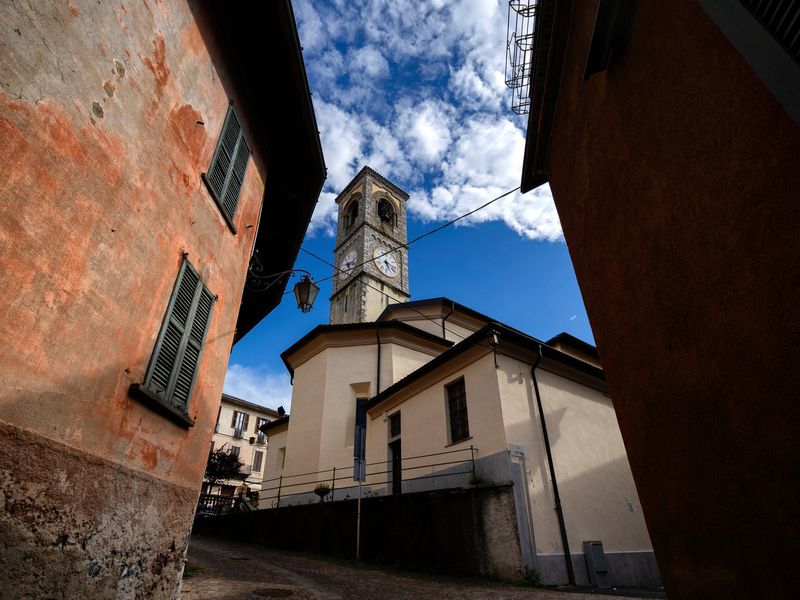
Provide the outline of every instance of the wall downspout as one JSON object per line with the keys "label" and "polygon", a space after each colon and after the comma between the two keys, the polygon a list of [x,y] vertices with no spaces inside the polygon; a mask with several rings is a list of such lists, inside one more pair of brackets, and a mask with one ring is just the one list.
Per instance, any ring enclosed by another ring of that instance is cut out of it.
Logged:
{"label": "wall downspout", "polygon": [[442,337],[443,339],[447,339],[446,333],[446,329],[445,324],[447,320],[453,313],[455,309],[454,302],[451,301],[451,305],[450,312],[447,313],[442,319]]}
{"label": "wall downspout", "polygon": [[543,407],[535,371],[542,359],[542,347],[539,343],[538,350],[538,356],[535,363],[532,367],[531,372],[539,414],[548,463],[553,489],[555,509],[556,510],[565,558],[565,562],[568,578],[570,585],[576,585],[574,571],[571,559],[565,522],[559,494],[555,470]]}
{"label": "wall downspout", "polygon": [[376,328],[377,350],[377,358],[376,381],[376,396],[381,390],[380,380],[381,362],[381,344],[379,328],[379,322],[375,321]]}

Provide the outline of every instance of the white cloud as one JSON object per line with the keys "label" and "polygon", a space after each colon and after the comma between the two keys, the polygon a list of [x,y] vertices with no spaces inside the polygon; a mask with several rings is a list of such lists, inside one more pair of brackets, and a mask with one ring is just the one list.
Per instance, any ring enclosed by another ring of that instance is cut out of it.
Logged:
{"label": "white cloud", "polygon": [[[362,166],[369,165],[407,189],[416,189],[409,203],[410,214],[428,222],[454,218],[519,185],[524,147],[523,119],[511,114],[504,70],[507,1],[501,0],[333,0],[325,5],[299,0],[297,13],[301,23],[301,35],[309,35],[312,51],[305,54],[315,94],[315,105],[329,177],[311,222],[310,233],[334,235],[337,208],[333,200]],[[556,241],[564,238],[548,186],[523,195],[516,194],[498,201],[460,224],[500,221],[525,238]]]}
{"label": "white cloud", "polygon": [[383,77],[389,73],[389,64],[380,51],[373,46],[366,46],[350,52],[349,56],[352,66],[361,71],[370,77]]}
{"label": "white cloud", "polygon": [[[486,117],[478,117],[468,121],[458,135],[442,165],[442,175],[429,194],[422,190],[415,193],[409,202],[409,209],[422,220],[431,221],[452,219],[478,207],[495,197],[519,185],[524,145],[523,133],[509,120],[504,118],[494,120]],[[554,241],[562,239],[560,223],[548,185],[524,195],[517,193],[508,196],[458,223],[462,225],[500,220],[521,235],[531,239]]]}
{"label": "white cloud", "polygon": [[424,162],[433,163],[439,160],[451,141],[450,129],[452,108],[445,103],[432,100],[426,100],[414,106],[407,107],[400,110],[395,127],[404,142],[406,150],[412,157]]}
{"label": "white cloud", "polygon": [[275,409],[282,405],[290,413],[292,389],[288,373],[275,373],[265,369],[231,363],[228,368],[223,390],[227,394],[258,404]]}

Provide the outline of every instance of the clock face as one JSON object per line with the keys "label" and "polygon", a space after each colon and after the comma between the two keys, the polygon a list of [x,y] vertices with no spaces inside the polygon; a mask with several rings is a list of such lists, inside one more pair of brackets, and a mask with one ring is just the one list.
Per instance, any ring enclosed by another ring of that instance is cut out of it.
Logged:
{"label": "clock face", "polygon": [[340,275],[342,279],[346,279],[350,277],[352,270],[356,263],[357,255],[355,250],[350,250],[342,260],[340,264]]}
{"label": "clock face", "polygon": [[385,275],[389,277],[394,277],[398,275],[399,270],[397,261],[393,254],[389,253],[384,249],[378,248],[374,250],[373,258],[375,263],[379,270]]}

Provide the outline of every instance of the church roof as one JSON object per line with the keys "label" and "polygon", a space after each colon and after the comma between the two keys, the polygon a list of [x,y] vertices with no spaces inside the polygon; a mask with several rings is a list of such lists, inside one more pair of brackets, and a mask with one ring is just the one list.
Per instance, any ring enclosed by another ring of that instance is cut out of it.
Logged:
{"label": "church roof", "polygon": [[357,182],[364,174],[368,174],[373,178],[405,200],[409,199],[409,194],[382,175],[368,166],[364,166],[354,177],[337,197],[336,202],[338,203],[339,199],[350,193],[350,192]]}
{"label": "church roof", "polygon": [[494,319],[467,306],[454,301],[446,297],[438,297],[405,302],[389,304],[378,317],[378,322],[387,319],[389,313],[395,310],[405,308],[418,308],[430,306],[441,305],[476,319],[487,323],[496,322]]}
{"label": "church roof", "polygon": [[452,346],[453,342],[403,322],[394,320],[379,322],[371,322],[344,324],[325,324],[319,325],[313,329],[287,349],[281,353],[281,357],[292,378],[294,374],[294,368],[288,359],[299,350],[320,336],[325,334],[343,332],[353,332],[378,329],[384,331],[391,329],[419,338],[446,348]]}
{"label": "church roof", "polygon": [[605,379],[602,369],[554,348],[539,340],[517,330],[496,322],[491,322],[471,335],[370,399],[367,404],[367,410],[371,409],[416,382],[428,375],[471,348],[481,344],[488,344],[488,338],[493,332],[500,335],[500,344],[511,343],[537,353],[541,353],[542,358],[557,363],[565,368],[582,374],[597,381],[600,387],[604,386]]}

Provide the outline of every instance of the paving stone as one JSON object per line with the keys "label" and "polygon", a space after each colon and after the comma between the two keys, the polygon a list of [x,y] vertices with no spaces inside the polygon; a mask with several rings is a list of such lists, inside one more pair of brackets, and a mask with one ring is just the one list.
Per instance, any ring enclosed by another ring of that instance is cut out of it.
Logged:
{"label": "paving stone", "polygon": [[188,563],[202,566],[202,571],[183,580],[181,600],[209,599],[218,600],[256,600],[264,598],[279,598],[333,600],[367,599],[371,600],[442,599],[499,600],[621,600],[619,596],[567,592],[438,575],[419,574],[344,561],[301,554],[206,537],[192,536],[188,552]]}

